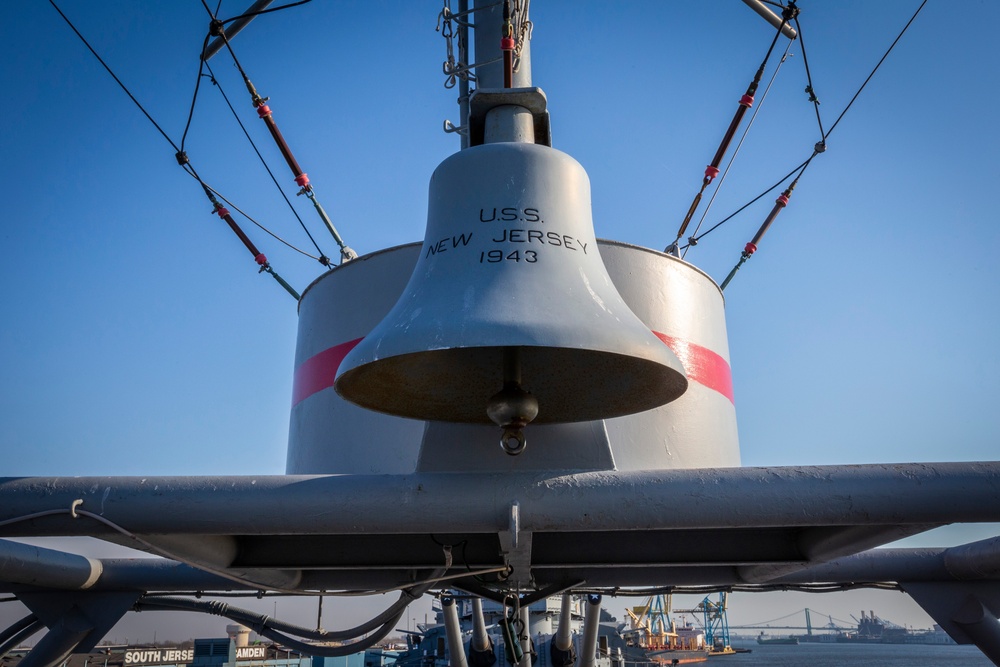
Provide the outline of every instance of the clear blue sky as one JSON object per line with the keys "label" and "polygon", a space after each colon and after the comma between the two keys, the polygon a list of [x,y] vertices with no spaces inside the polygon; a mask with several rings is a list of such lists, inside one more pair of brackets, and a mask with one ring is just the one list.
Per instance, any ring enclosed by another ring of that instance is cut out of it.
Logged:
{"label": "clear blue sky", "polygon": [[[295,302],[257,267],[174,160],[173,151],[45,2],[0,7],[5,126],[2,149],[4,279],[0,287],[0,475],[283,473],[296,327]],[[997,86],[1000,4],[931,1],[833,134],[756,253],[726,292],[730,346],[744,464],[770,465],[997,459],[1000,358],[997,347],[1000,223],[993,196],[998,179]],[[709,3],[537,1],[532,3],[534,82],[548,93],[555,146],[577,158],[591,175],[597,236],[658,248],[670,242],[743,92],[773,35],[770,27],[736,0]],[[442,87],[445,41],[433,30],[440,2],[318,2],[259,18],[233,44],[346,241],[361,254],[422,238],[429,173],[459,145],[440,123],[458,119],[456,92]],[[176,143],[184,127],[208,20],[197,0],[164,4],[62,0],[59,4]],[[803,2],[800,20],[824,123],[829,127],[917,6],[916,0]],[[795,43],[705,224],[710,226],[767,187],[808,156],[819,132],[806,96],[801,43]],[[217,93],[205,81],[185,148],[204,179],[297,246],[309,246]],[[721,281],[774,202],[771,195],[703,240],[686,258]],[[290,195],[292,181],[251,107],[229,58],[220,55],[211,65]],[[300,290],[319,274],[319,265],[286,249],[239,218],[278,271]],[[335,246],[302,201],[298,210],[327,254],[336,257]],[[238,14],[246,2],[223,1],[222,15]],[[940,539],[982,536],[973,530]]]}

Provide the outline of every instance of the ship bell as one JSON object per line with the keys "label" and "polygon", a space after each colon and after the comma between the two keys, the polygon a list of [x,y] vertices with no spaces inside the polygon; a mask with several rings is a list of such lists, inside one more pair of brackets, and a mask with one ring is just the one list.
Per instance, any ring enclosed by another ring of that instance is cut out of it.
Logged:
{"label": "ship bell", "polygon": [[589,179],[583,167],[568,155],[550,147],[526,142],[499,142],[470,147],[443,160],[431,178],[426,233],[417,265],[401,297],[384,319],[343,359],[334,386],[343,398],[373,410],[414,419],[487,424],[494,421],[505,430],[500,443],[509,454],[519,453],[525,444],[522,428],[528,423],[555,423],[600,420],[648,410],[677,399],[688,388],[683,366],[670,349],[627,307],[612,282],[600,257],[593,227]]}

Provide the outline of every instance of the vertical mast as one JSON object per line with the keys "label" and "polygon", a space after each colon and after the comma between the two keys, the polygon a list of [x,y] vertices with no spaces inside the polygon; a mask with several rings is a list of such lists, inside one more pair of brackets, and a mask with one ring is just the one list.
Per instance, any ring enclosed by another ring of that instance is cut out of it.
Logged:
{"label": "vertical mast", "polygon": [[[475,70],[477,88],[499,89],[503,87],[503,55],[500,48],[502,33],[504,0],[497,2],[489,0],[472,0],[476,9],[474,13],[475,39],[475,63],[482,63]],[[513,74],[512,87],[517,88],[532,86],[531,73],[530,40],[524,39],[518,66]],[[479,5],[490,5],[480,9]],[[515,31],[515,41],[519,37]]]}

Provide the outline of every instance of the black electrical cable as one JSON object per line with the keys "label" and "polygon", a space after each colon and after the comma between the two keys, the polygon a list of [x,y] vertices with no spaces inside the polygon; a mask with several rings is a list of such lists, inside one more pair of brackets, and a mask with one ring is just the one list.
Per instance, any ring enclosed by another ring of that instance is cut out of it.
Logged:
{"label": "black electrical cable", "polygon": [[[183,153],[187,135],[191,124],[203,74],[205,64],[204,60],[200,59],[198,73],[187,120],[183,131],[180,149]],[[207,46],[211,35],[207,33],[202,48],[202,53]]]}
{"label": "black electrical cable", "polygon": [[116,75],[56,4],[53,0],[48,1],[105,69],[112,77],[146,117],[175,150],[175,152],[181,152],[177,146],[151,116]]}
{"label": "black electrical cable", "polygon": [[401,609],[384,623],[376,628],[374,633],[351,643],[334,646],[311,644],[301,641],[275,629],[278,625],[295,628],[299,635],[323,641],[332,639],[331,633],[322,634],[314,630],[283,623],[265,615],[243,609],[232,607],[226,603],[215,601],[195,601],[165,598],[151,598],[143,597],[132,607],[137,611],[194,611],[221,616],[245,625],[257,633],[293,650],[306,654],[328,657],[340,657],[357,653],[373,646],[394,631],[396,625],[405,612],[405,608]]}
{"label": "black electrical cable", "polygon": [[836,127],[882,64],[906,31],[926,4],[927,0],[923,0],[920,5],[892,43],[875,67],[838,117],[824,137],[825,140]]}
{"label": "black electrical cable", "polygon": [[801,48],[804,66],[807,79],[807,87],[805,90],[809,96],[809,100],[813,105],[821,136],[825,139],[826,135],[821,118],[819,106],[820,102],[815,92],[808,61],[802,30],[797,15],[794,19],[795,25]]}

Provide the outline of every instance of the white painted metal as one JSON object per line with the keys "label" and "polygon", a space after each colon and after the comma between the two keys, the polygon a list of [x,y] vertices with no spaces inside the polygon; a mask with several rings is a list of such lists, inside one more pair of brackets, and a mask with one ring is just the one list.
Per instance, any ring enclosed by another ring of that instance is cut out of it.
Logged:
{"label": "white painted metal", "polygon": [[[496,446],[496,427],[426,422],[398,418],[362,409],[342,400],[331,388],[318,391],[292,406],[287,471],[292,474],[310,473],[401,474],[415,471],[589,469],[638,470],[740,465],[735,409],[730,399],[694,380],[680,400],[656,409],[602,422],[528,426],[532,446],[520,457],[507,457]],[[630,309],[652,330],[707,349],[729,362],[723,298],[713,280],[693,266],[662,253],[620,243],[599,241],[600,254],[614,285]],[[305,291],[300,306],[300,328],[296,355],[297,383],[307,361],[325,351],[366,335],[384,317],[401,293],[416,261],[420,246],[408,245],[369,255],[327,273]],[[330,382],[337,369],[327,368]]]}
{"label": "white painted metal", "polygon": [[393,310],[340,364],[335,386],[339,394],[364,407],[401,416],[462,423],[489,423],[485,406],[503,384],[503,349],[517,347],[524,386],[538,399],[539,411],[534,423],[574,422],[619,416],[657,407],[679,397],[687,387],[680,361],[625,305],[610,279],[598,252],[591,219],[589,179],[581,166],[568,155],[545,146],[519,143],[496,143],[472,147],[446,158],[431,178],[426,238],[411,280]]}

